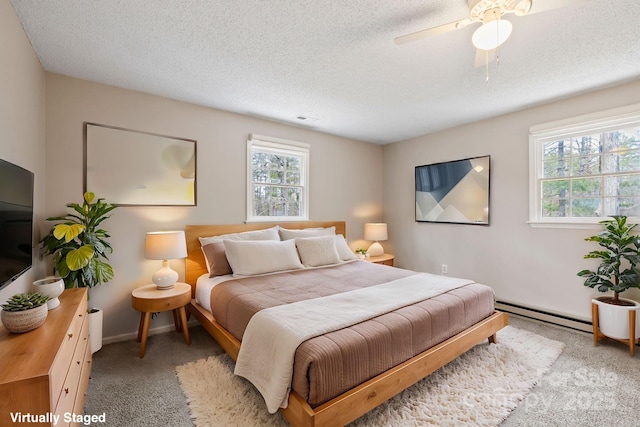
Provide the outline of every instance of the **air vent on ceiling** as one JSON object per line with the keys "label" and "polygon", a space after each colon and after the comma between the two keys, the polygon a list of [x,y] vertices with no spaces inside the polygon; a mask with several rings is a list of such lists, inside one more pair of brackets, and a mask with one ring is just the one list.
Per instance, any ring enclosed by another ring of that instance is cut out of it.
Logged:
{"label": "air vent on ceiling", "polygon": [[311,117],[302,115],[299,115],[295,117],[295,118],[300,121],[311,122],[315,122],[319,120],[316,118]]}

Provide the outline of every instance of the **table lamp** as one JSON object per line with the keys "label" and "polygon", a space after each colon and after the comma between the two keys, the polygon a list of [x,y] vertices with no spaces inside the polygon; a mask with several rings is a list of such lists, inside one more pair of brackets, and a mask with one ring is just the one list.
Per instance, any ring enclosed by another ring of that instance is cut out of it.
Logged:
{"label": "table lamp", "polygon": [[173,287],[178,278],[178,273],[170,268],[169,259],[185,258],[187,256],[186,243],[184,231],[165,231],[161,232],[150,232],[146,233],[145,244],[145,259],[163,260],[162,268],[153,274],[152,279],[153,283],[157,285],[158,289],[169,289]]}
{"label": "table lamp", "polygon": [[387,223],[366,223],[364,227],[364,240],[374,241],[374,243],[368,248],[367,253],[371,256],[380,256],[384,254],[383,246],[377,241],[384,241],[388,239],[387,230]]}

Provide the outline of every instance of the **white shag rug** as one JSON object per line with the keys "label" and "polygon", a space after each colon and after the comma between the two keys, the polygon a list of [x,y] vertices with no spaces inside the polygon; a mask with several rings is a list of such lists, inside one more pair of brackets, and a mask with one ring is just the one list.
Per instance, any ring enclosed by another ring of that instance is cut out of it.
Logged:
{"label": "white shag rug", "polygon": [[[354,427],[391,426],[496,426],[501,423],[548,370],[564,349],[564,344],[508,325],[498,333],[498,344],[490,345],[485,341],[429,376],[350,424]],[[288,425],[281,413],[269,414],[262,397],[248,381],[233,375],[234,362],[226,354],[182,365],[176,368],[179,381],[186,397],[194,424],[199,427],[212,426],[268,426],[279,427]]]}

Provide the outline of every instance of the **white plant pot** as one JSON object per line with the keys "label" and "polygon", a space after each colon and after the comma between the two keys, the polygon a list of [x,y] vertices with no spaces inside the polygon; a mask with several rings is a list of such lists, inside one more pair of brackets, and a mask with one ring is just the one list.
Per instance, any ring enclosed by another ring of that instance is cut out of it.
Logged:
{"label": "white plant pot", "polygon": [[626,299],[620,299],[635,304],[632,306],[621,306],[606,303],[594,298],[592,302],[598,305],[598,322],[601,333],[608,337],[618,339],[629,339],[629,311],[636,311],[636,316],[635,339],[640,338],[640,303]]}
{"label": "white plant pot", "polygon": [[103,318],[103,311],[99,309],[95,308],[91,308],[88,310],[89,332],[90,345],[92,354],[94,353],[102,348],[102,340]]}
{"label": "white plant pot", "polygon": [[64,281],[60,277],[50,276],[43,279],[38,280],[34,282],[32,287],[35,292],[39,292],[51,298],[47,301],[47,305],[48,311],[57,308],[60,304],[58,297],[61,295],[65,288]]}

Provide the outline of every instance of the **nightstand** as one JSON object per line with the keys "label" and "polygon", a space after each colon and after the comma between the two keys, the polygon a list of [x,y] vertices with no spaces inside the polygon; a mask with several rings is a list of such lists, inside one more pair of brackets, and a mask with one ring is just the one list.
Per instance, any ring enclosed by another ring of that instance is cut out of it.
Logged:
{"label": "nightstand", "polygon": [[185,306],[191,302],[191,286],[185,283],[176,283],[171,289],[158,289],[155,284],[146,285],[136,289],[132,293],[132,307],[136,310],[141,312],[137,341],[141,342],[140,353],[140,358],[144,357],[146,346],[150,322],[152,313],[172,310],[176,329],[177,332],[183,331],[187,345],[191,343],[187,323]]}
{"label": "nightstand", "polygon": [[388,254],[384,253],[386,254],[384,254],[380,256],[374,256],[366,258],[365,260],[373,263],[386,265],[389,266],[394,266],[394,255]]}

